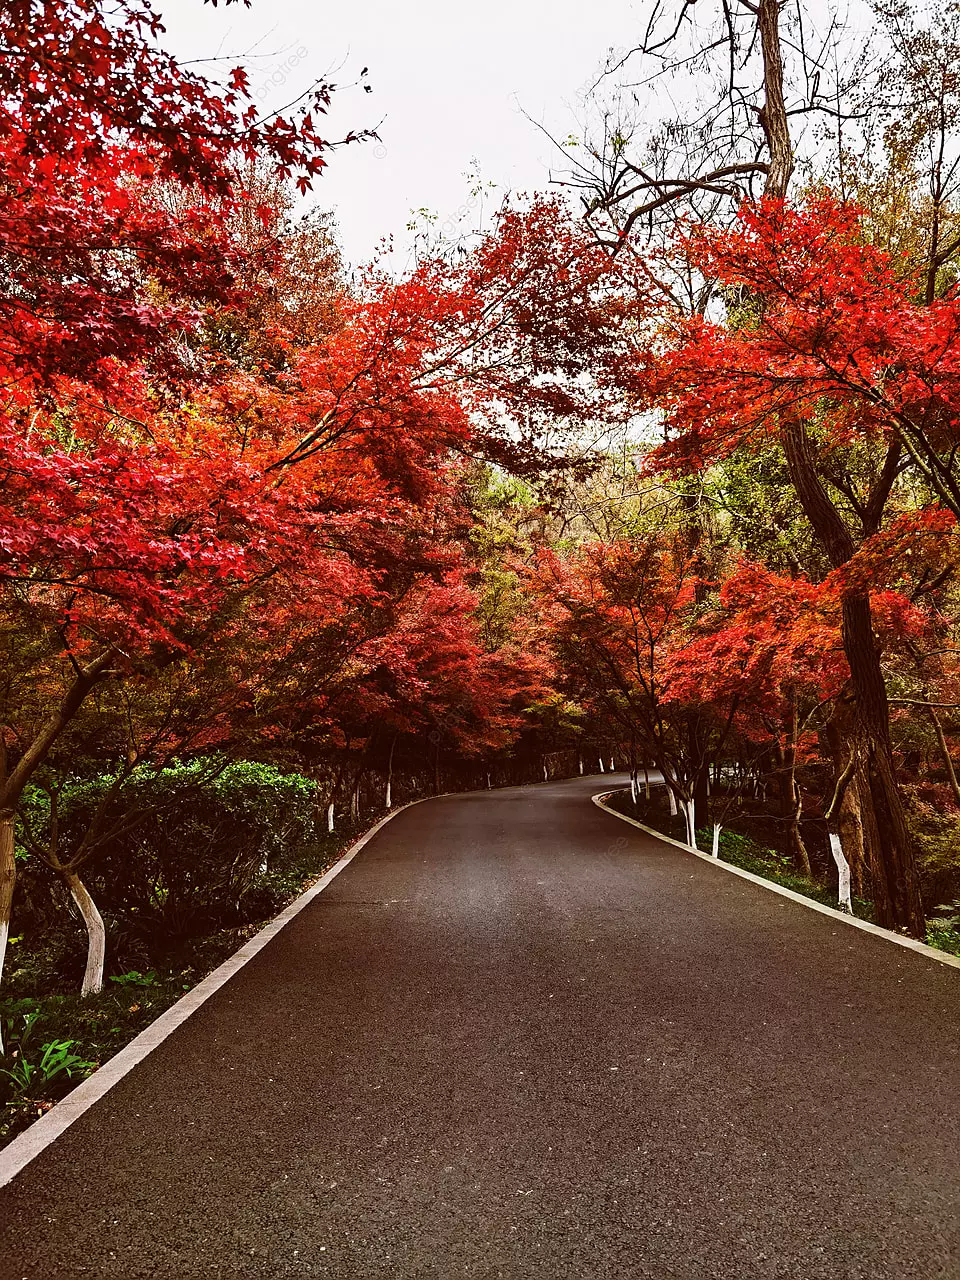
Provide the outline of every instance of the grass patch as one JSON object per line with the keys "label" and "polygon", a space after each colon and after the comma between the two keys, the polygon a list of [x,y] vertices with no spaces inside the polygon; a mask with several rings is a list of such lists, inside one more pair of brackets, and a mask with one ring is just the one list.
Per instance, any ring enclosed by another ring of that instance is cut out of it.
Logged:
{"label": "grass patch", "polygon": [[[960,956],[960,913],[945,917],[934,917],[927,920],[927,940],[928,944],[956,956]],[[958,903],[954,903],[949,910],[960,906]]]}

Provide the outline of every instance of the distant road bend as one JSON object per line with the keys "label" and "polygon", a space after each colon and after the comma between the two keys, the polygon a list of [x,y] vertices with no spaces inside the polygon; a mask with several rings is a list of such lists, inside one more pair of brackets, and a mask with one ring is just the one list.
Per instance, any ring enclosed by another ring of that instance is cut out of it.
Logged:
{"label": "distant road bend", "polygon": [[0,1277],[53,1278],[333,1277],[337,1280],[565,1280],[713,1280],[959,1280],[960,1263],[960,972],[802,907],[630,828],[589,804],[590,795],[618,780],[607,777],[443,798],[409,808],[388,824],[346,870],[233,979],[0,1193]]}

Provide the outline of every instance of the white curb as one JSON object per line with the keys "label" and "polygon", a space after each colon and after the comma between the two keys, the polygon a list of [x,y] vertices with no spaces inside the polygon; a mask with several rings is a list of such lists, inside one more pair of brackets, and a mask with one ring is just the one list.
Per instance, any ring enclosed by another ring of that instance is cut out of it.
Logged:
{"label": "white curb", "polygon": [[0,1152],[0,1187],[7,1185],[20,1171],[98,1101],[152,1051],[165,1040],[236,973],[256,955],[297,915],[336,878],[387,822],[406,809],[433,797],[424,797],[394,809],[362,836],[320,879],[297,898],[242,947],[163,1013],[124,1047]]}
{"label": "white curb", "polygon": [[948,966],[960,969],[960,958],[914,939],[896,933],[885,928],[839,911],[771,881],[707,854],[685,843],[672,838],[610,807],[603,802],[615,791],[606,791],[591,796],[592,802],[604,811],[654,837],[701,859],[713,866],[740,877],[826,916],[882,938]]}

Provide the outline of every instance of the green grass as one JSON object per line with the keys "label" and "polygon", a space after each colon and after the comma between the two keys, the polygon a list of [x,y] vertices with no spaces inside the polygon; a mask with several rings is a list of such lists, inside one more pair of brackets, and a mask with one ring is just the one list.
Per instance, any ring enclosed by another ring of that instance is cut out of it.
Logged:
{"label": "green grass", "polygon": [[929,945],[954,955],[960,956],[960,915],[948,918],[935,918],[927,920],[927,941]]}

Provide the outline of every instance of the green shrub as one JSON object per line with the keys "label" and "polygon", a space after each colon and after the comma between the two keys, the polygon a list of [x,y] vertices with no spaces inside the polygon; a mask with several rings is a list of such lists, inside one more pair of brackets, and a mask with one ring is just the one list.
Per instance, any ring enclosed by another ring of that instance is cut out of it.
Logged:
{"label": "green shrub", "polygon": [[936,908],[937,914],[927,918],[927,942],[931,945],[960,957],[960,900]]}
{"label": "green shrub", "polygon": [[[101,819],[103,830],[117,829],[82,872],[101,911],[110,918],[113,944],[122,943],[127,954],[138,955],[137,941],[159,931],[168,937],[208,932],[269,913],[274,899],[266,884],[272,864],[316,839],[317,784],[302,775],[284,773],[266,764],[198,759],[160,771],[136,769],[117,794],[109,798]],[[76,841],[92,820],[113,782],[109,775],[68,783],[60,797],[60,824],[66,841]],[[27,815],[34,831],[42,831],[49,822],[49,799],[36,790],[29,797]]]}
{"label": "green shrub", "polygon": [[908,819],[918,847],[923,897],[928,910],[937,910],[936,904],[950,901],[960,897],[960,815],[955,808],[952,795],[947,788],[927,783],[906,788]]}

